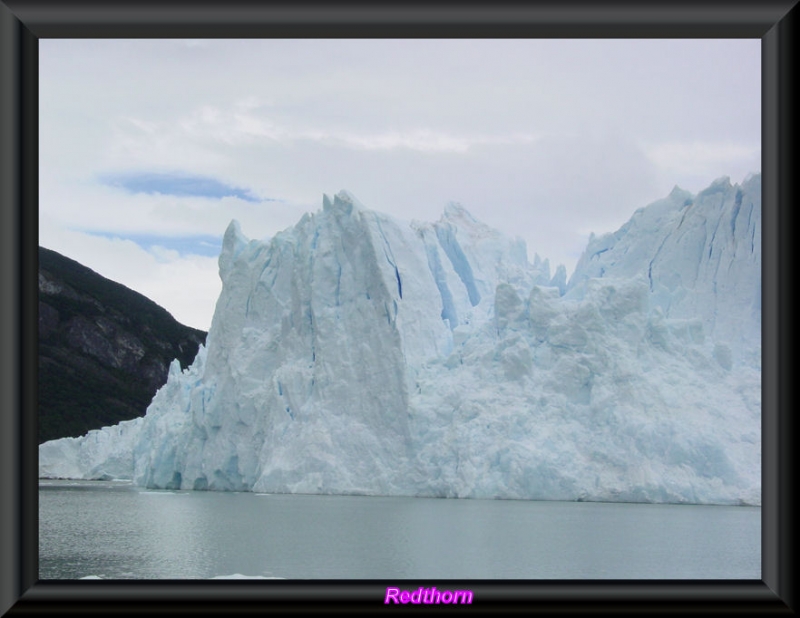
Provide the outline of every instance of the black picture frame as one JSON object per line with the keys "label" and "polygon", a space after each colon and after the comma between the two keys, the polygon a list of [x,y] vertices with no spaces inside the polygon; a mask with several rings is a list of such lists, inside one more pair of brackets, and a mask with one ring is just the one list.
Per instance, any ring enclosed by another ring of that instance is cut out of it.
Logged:
{"label": "black picture frame", "polygon": [[[797,98],[794,93],[798,9],[794,1],[602,3],[562,2],[448,5],[419,3],[322,5],[302,1],[283,4],[237,0],[222,2],[55,0],[0,0],[0,295],[0,562],[0,614],[118,613],[171,612],[217,614],[294,610],[370,612],[381,608],[387,582],[354,581],[270,582],[240,581],[38,581],[37,382],[38,110],[38,38],[250,38],[254,37],[311,38],[457,37],[472,38],[542,37],[547,38],[761,38],[762,56],[763,359],[762,364],[762,580],[742,581],[484,581],[448,582],[448,587],[474,590],[472,611],[558,613],[633,612],[794,613],[794,522],[792,354],[794,344],[791,257],[794,234],[796,125]],[[432,608],[405,606],[390,611],[424,611]],[[431,582],[402,582],[409,590]]]}

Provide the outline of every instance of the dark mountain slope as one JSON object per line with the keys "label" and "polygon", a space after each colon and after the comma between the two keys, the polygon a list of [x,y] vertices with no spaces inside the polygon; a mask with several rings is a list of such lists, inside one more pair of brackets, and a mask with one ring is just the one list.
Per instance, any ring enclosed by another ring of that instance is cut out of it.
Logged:
{"label": "dark mountain slope", "polygon": [[205,341],[206,332],[181,325],[164,309],[144,296],[120,284],[107,279],[80,264],[53,251],[39,246],[39,313],[38,317],[39,347],[39,442],[64,437],[80,436],[91,430],[143,415],[154,394],[166,381],[169,364],[176,357],[184,368],[192,362],[200,344]]}

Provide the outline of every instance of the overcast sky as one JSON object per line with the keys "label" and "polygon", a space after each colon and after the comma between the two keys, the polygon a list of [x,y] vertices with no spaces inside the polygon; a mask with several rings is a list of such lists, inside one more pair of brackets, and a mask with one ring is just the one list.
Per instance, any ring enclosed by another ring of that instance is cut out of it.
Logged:
{"label": "overcast sky", "polygon": [[40,40],[40,243],[154,299],[183,323],[208,330],[220,287],[216,259],[227,224],[235,217],[249,238],[265,238],[296,223],[304,212],[321,209],[322,194],[347,189],[367,207],[406,220],[436,221],[449,201],[459,202],[481,221],[526,241],[530,260],[537,254],[572,271],[590,235],[617,230],[638,208],[667,195],[675,185],[696,193],[722,175],[736,183],[760,169],[760,40]]}

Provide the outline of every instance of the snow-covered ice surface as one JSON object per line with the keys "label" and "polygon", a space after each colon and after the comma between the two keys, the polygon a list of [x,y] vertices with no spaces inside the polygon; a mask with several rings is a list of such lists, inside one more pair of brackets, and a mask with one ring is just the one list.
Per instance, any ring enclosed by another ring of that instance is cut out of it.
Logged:
{"label": "snow-covered ice surface", "polygon": [[267,241],[248,240],[234,221],[226,231],[219,264],[223,286],[207,341],[190,368],[182,372],[176,360],[143,419],[40,445],[40,477],[129,479],[146,488],[571,500],[760,504],[761,328],[760,175],[737,186],[722,178],[696,196],[676,188],[668,197],[636,212],[618,232],[592,239],[568,283],[562,266],[551,276],[549,263],[536,257],[529,263],[524,242],[511,239],[477,221],[461,205],[449,205],[437,223],[404,223],[365,208],[347,191],[323,200],[323,208]]}

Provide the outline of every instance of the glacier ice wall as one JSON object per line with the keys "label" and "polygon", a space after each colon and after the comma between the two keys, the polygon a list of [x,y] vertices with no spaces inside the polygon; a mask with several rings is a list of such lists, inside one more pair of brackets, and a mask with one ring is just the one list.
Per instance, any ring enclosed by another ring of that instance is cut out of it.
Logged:
{"label": "glacier ice wall", "polygon": [[437,223],[403,223],[364,208],[347,192],[323,200],[323,208],[267,241],[248,240],[234,221],[226,231],[219,264],[223,286],[206,344],[188,370],[172,365],[169,377],[141,420],[40,446],[40,477],[133,478],[137,484],[157,488],[501,498],[759,504],[760,496],[760,176],[734,187],[724,178],[695,197],[676,188],[669,197],[640,210],[617,233],[592,238],[569,283],[561,266],[552,277],[547,260],[528,261],[525,245],[478,222],[462,206],[451,204]]}

